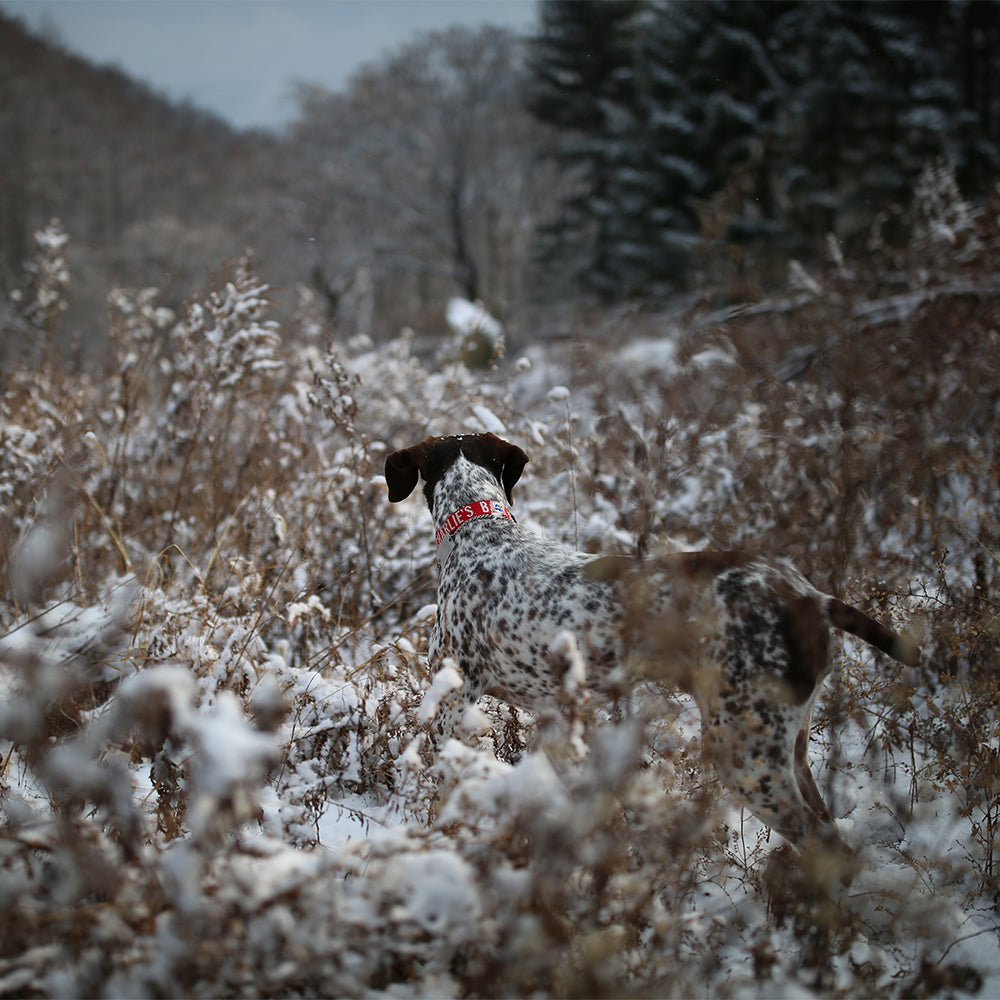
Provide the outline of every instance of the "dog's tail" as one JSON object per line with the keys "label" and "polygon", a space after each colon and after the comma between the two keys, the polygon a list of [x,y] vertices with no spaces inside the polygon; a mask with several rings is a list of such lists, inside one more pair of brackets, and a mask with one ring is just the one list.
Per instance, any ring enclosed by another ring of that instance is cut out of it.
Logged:
{"label": "dog's tail", "polygon": [[832,625],[855,635],[908,666],[915,666],[920,662],[921,653],[917,644],[907,637],[901,636],[858,609],[835,598],[825,596],[825,612]]}

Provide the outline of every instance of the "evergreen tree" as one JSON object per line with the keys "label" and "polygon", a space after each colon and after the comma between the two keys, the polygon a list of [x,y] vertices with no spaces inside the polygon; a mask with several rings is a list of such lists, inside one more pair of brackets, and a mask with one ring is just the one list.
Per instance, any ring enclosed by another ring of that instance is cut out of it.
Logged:
{"label": "evergreen tree", "polygon": [[574,237],[574,252],[588,263],[587,284],[608,296],[667,291],[681,283],[696,246],[718,255],[720,248],[752,244],[801,255],[831,231],[843,237],[863,230],[884,207],[907,199],[925,163],[940,157],[957,166],[963,179],[984,189],[1000,169],[1000,1],[936,0],[915,5],[873,0],[790,0],[773,3],[750,0],[679,0],[629,4],[548,2],[543,6],[542,30],[535,45],[536,114],[570,134],[559,150],[564,162],[576,167],[576,186],[565,206],[559,233]]}
{"label": "evergreen tree", "polygon": [[[765,44],[771,25],[788,4],[761,4],[724,0],[623,4],[548,1],[542,8],[542,31],[535,44],[533,113],[573,134],[558,149],[563,162],[575,167],[577,183],[554,232],[571,239],[575,254],[590,251],[581,262],[586,286],[607,296],[661,293],[681,284],[692,251],[708,221],[712,198],[732,181],[741,201],[755,206],[740,220],[745,233],[757,235],[773,227],[767,211],[768,192],[758,181],[763,133],[773,129],[783,85]],[[725,225],[714,236],[728,239],[734,236]]]}
{"label": "evergreen tree", "polygon": [[[832,231],[845,235],[883,206],[906,199],[924,163],[938,156],[961,160],[958,135],[961,120],[960,93],[950,73],[942,36],[951,4],[839,3],[796,3],[776,26],[776,40],[782,72],[789,85],[789,99],[785,109],[781,175],[777,179],[786,196],[785,213],[787,226],[815,238]],[[818,72],[817,67],[830,67],[830,72]]]}
{"label": "evergreen tree", "polygon": [[[545,0],[540,9],[540,30],[532,45],[529,108],[538,119],[561,130],[563,140],[550,152],[566,169],[568,193],[564,195],[557,221],[544,232],[546,257],[569,261],[569,267],[586,287],[610,295],[621,286],[616,266],[616,249],[625,237],[631,221],[614,186],[638,148],[638,137],[630,133],[634,126],[633,104],[634,43],[641,3],[636,0],[609,3],[598,0]],[[577,251],[585,245],[587,252],[582,255]]]}
{"label": "evergreen tree", "polygon": [[924,31],[929,35],[929,44],[942,49],[947,60],[946,71],[947,79],[956,85],[959,93],[959,118],[956,124],[957,152],[952,161],[958,168],[958,175],[965,189],[971,192],[984,192],[991,189],[1000,171],[1000,0],[938,0],[926,7],[943,7],[944,11],[936,17],[923,5],[914,5],[913,16],[922,18]]}
{"label": "evergreen tree", "polygon": [[[788,5],[747,3],[729,0],[711,3],[685,1],[651,5],[648,28],[637,51],[638,62],[636,115],[642,124],[641,169],[625,179],[631,193],[631,208],[645,221],[644,247],[629,246],[622,249],[630,263],[631,290],[662,291],[675,288],[682,279],[692,247],[699,238],[733,241],[762,235],[773,227],[768,190],[761,181],[770,152],[768,138],[774,131],[785,87],[766,46],[772,23]],[[721,192],[728,204],[727,218],[717,219],[714,200]]]}

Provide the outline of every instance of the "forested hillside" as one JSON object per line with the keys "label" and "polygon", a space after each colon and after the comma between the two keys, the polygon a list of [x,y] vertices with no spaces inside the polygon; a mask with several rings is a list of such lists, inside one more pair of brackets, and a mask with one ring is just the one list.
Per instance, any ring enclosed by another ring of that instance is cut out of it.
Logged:
{"label": "forested hillside", "polygon": [[[4,206],[0,289],[18,289],[34,233],[56,219],[68,238],[66,255],[78,279],[57,339],[63,348],[82,339],[84,354],[101,355],[108,343],[100,331],[110,288],[156,285],[174,309],[209,281],[209,272],[249,248],[270,269],[281,316],[288,316],[315,295],[346,337],[360,331],[386,337],[407,323],[442,333],[444,308],[450,294],[487,298],[497,309],[524,299],[534,220],[555,183],[551,170],[537,160],[539,128],[520,104],[524,46],[503,30],[455,30],[422,39],[358,75],[347,94],[324,93],[303,83],[300,92],[301,116],[284,137],[239,133],[189,107],[173,107],[115,70],[95,68],[31,36],[0,13],[4,102],[0,108],[0,200]],[[7,334],[1,346],[6,350],[23,345]]]}
{"label": "forested hillside", "polygon": [[96,67],[37,38],[0,11],[0,207],[0,289],[6,294],[18,287],[35,232],[56,218],[70,238],[70,258],[78,277],[70,323],[90,342],[98,339],[91,327],[105,315],[104,300],[113,284],[170,286],[179,302],[206,280],[205,267],[237,254],[247,236],[238,207],[259,197],[259,172],[249,168],[266,143],[258,137],[236,135],[225,123],[191,107],[175,107],[115,69]]}
{"label": "forested hillside", "polygon": [[[460,30],[419,39],[359,74],[343,94],[301,87],[299,118],[284,136],[241,135],[0,23],[4,103],[3,197],[20,215],[5,215],[0,438],[0,996],[478,997],[482,996],[957,997],[1000,994],[1000,440],[1000,188],[996,187],[997,5],[545,3],[534,39]],[[577,675],[558,719],[482,698],[463,739],[433,750],[429,732],[451,675],[430,677],[425,652],[436,609],[434,528],[421,495],[390,505],[382,472],[386,454],[430,435],[489,430],[519,444],[531,457],[513,498],[519,523],[580,550],[636,556],[708,546],[790,558],[814,583],[911,637],[923,655],[908,668],[839,633],[812,729],[811,766],[858,866],[849,885],[823,848],[796,853],[732,802],[704,758],[694,702],[659,679],[677,664],[643,661],[637,690],[606,706]],[[794,154],[795,136],[834,145],[843,159]],[[882,56],[906,71],[882,107],[871,82],[890,78]],[[816,65],[824,38],[840,62]]]}
{"label": "forested hillside", "polygon": [[685,291],[745,301],[781,284],[790,259],[821,259],[828,234],[861,255],[880,219],[898,218],[924,165],[939,159],[952,165],[966,198],[987,197],[1000,167],[1000,9],[994,0],[921,3],[543,2],[535,37],[519,39],[499,29],[449,31],[419,38],[359,72],[342,94],[300,84],[297,120],[281,135],[240,134],[192,108],[172,106],[115,70],[94,67],[27,33],[17,22],[0,14],[0,158],[0,289],[19,288],[33,233],[58,218],[77,281],[58,341],[101,355],[105,296],[112,287],[158,286],[174,309],[207,283],[209,272],[250,248],[270,273],[282,318],[314,295],[343,338],[362,331],[384,339],[405,326],[439,339],[448,297],[481,298],[516,329],[545,322],[536,309],[564,314],[581,295],[606,302],[666,300]]}

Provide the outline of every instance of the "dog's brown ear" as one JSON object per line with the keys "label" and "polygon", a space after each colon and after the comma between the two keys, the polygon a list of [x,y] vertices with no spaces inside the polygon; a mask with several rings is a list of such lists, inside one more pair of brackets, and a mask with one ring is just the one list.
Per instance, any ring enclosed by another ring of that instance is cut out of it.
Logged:
{"label": "dog's brown ear", "polygon": [[503,465],[501,480],[509,503],[513,504],[512,491],[514,486],[520,478],[524,468],[529,460],[525,452],[516,446],[505,442],[500,442],[507,447],[502,457]]}
{"label": "dog's brown ear", "polygon": [[419,466],[412,447],[395,452],[387,457],[385,463],[385,477],[388,487],[390,501],[397,502],[407,498],[412,492],[418,483],[420,472]]}

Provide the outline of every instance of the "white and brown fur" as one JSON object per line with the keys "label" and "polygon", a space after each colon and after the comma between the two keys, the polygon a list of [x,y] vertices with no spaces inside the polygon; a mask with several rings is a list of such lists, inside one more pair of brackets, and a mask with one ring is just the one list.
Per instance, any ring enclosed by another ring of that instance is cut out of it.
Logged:
{"label": "white and brown fur", "polygon": [[[807,750],[814,701],[829,667],[829,627],[847,630],[903,663],[915,664],[920,654],[916,646],[860,611],[817,590],[788,563],[737,552],[707,551],[679,553],[640,564],[623,557],[598,558],[573,550],[506,519],[487,517],[466,522],[456,532],[439,570],[438,611],[428,650],[432,673],[451,657],[460,669],[464,685],[442,704],[436,720],[439,738],[450,736],[465,709],[487,693],[532,711],[559,706],[567,665],[558,640],[569,632],[583,658],[589,689],[610,699],[651,676],[670,681],[693,695],[701,711],[704,746],[724,784],[755,816],[798,846],[811,838],[836,839],[836,826],[810,772]],[[388,456],[384,467],[391,501],[407,498],[420,480],[436,526],[465,504],[488,499],[512,504],[512,491],[528,459],[521,449],[491,434],[431,438]]]}

